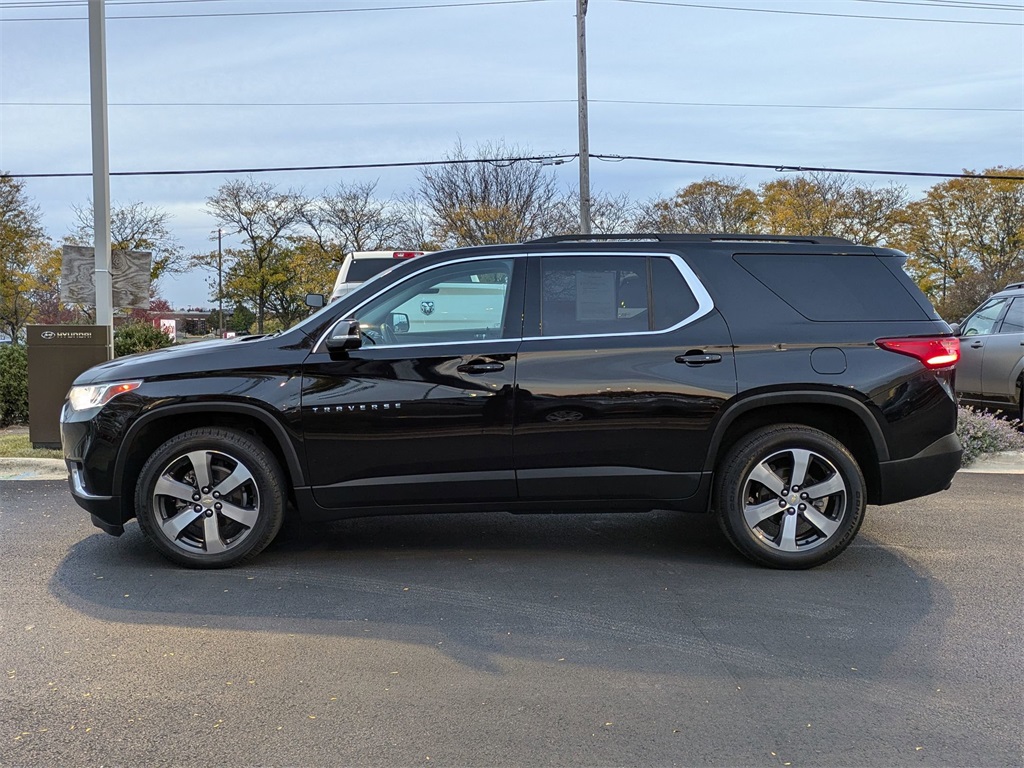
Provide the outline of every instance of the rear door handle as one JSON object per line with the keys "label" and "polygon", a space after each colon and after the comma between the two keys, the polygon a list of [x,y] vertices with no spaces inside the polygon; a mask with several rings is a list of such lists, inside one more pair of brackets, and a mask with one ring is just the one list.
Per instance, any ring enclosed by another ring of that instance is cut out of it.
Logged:
{"label": "rear door handle", "polygon": [[711,363],[716,363],[722,361],[722,355],[713,353],[708,354],[699,352],[689,352],[675,357],[675,362],[679,363],[683,363],[690,366],[700,366]]}
{"label": "rear door handle", "polygon": [[496,362],[485,363],[481,362],[479,363],[470,363],[461,365],[456,369],[460,372],[473,374],[495,372],[504,370],[504,363]]}

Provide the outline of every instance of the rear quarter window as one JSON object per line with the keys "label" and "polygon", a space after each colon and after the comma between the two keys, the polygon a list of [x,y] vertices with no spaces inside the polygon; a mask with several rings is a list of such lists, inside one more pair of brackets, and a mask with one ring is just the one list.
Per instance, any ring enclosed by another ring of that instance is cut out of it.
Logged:
{"label": "rear quarter window", "polygon": [[918,321],[930,318],[918,300],[900,280],[901,270],[892,271],[877,256],[821,254],[736,254],[734,260],[781,299],[806,318],[813,321],[853,322],[858,321]]}

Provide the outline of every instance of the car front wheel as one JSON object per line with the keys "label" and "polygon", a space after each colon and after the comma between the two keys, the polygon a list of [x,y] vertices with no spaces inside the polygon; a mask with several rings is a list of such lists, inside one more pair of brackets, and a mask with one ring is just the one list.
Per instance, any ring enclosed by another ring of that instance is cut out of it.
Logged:
{"label": "car front wheel", "polygon": [[805,569],[827,562],[844,550],[854,538],[863,520],[866,504],[865,481],[856,460],[844,445],[826,433],[806,426],[791,424],[762,428],[743,438],[731,448],[716,473],[714,501],[721,527],[729,540],[740,552],[756,563],[774,568]]}
{"label": "car front wheel", "polygon": [[255,556],[274,539],[283,521],[285,500],[281,470],[272,452],[259,440],[243,432],[221,428],[200,428],[187,431],[169,440],[156,450],[143,467],[136,489],[135,504],[140,527],[157,550],[172,561],[192,568],[219,568],[231,566]]}

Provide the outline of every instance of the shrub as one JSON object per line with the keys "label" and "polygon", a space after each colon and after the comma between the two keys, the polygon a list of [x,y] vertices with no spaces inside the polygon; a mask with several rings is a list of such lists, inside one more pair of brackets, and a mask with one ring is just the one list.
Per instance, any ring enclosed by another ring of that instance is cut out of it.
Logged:
{"label": "shrub", "polygon": [[166,333],[149,324],[140,322],[127,324],[120,327],[114,332],[114,348],[115,356],[119,357],[131,354],[159,349],[169,346],[174,342]]}
{"label": "shrub", "polygon": [[0,427],[28,421],[28,376],[27,349],[21,344],[2,344],[0,348]]}
{"label": "shrub", "polygon": [[957,432],[964,449],[962,465],[967,466],[983,454],[1003,451],[1024,449],[1024,433],[1020,432],[1021,422],[1014,420],[1010,420],[967,406],[960,406],[958,417]]}

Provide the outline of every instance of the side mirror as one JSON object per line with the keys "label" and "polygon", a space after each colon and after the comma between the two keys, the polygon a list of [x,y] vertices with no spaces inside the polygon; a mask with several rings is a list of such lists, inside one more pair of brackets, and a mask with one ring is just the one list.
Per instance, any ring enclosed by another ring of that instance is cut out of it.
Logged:
{"label": "side mirror", "polygon": [[408,314],[396,312],[391,314],[391,320],[390,324],[392,329],[395,334],[404,334],[409,332],[410,328],[410,320]]}
{"label": "side mirror", "polygon": [[362,347],[362,341],[359,321],[352,319],[342,321],[335,325],[325,342],[328,351],[333,353],[356,349]]}
{"label": "side mirror", "polygon": [[960,323],[954,322],[949,324],[954,335],[956,336],[960,336]]}
{"label": "side mirror", "polygon": [[322,308],[326,303],[324,295],[312,293],[305,294],[305,304],[312,308]]}

